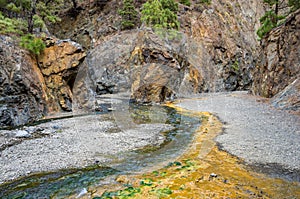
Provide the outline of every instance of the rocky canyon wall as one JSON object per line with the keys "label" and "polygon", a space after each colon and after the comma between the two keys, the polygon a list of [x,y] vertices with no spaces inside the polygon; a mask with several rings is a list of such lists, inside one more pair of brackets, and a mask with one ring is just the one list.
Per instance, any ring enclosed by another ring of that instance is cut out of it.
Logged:
{"label": "rocky canyon wall", "polygon": [[290,15],[282,25],[274,29],[261,40],[261,46],[259,55],[257,59],[259,61],[253,72],[253,83],[251,91],[255,94],[267,97],[273,97],[272,101],[275,106],[291,110],[298,110],[300,106],[300,93],[299,83],[300,73],[300,9]]}
{"label": "rocky canyon wall", "polygon": [[[114,12],[109,10],[109,6],[118,5],[110,1],[103,10],[108,14],[106,18],[100,17],[90,22],[89,27],[93,36],[89,60],[86,65],[97,78],[93,78],[96,93],[101,94],[121,91],[130,88],[134,100],[142,102],[159,102],[176,96],[187,96],[193,93],[244,90],[249,90],[252,83],[251,71],[256,64],[258,42],[256,32],[260,24],[259,19],[264,13],[264,7],[261,2],[240,0],[230,1],[213,0],[211,4],[194,4],[190,7],[179,5],[179,20],[181,24],[181,31],[177,33],[165,30],[153,31],[148,28],[142,27],[135,30],[118,32],[117,20],[121,20]],[[112,18],[112,24],[102,28],[115,27],[114,31],[107,35],[100,31],[103,23],[107,22],[107,18]],[[77,35],[73,29],[72,34]]]}
{"label": "rocky canyon wall", "polygon": [[[44,115],[65,111],[72,111],[75,103],[76,108],[93,107],[93,98],[98,95],[121,92],[130,92],[132,100],[142,103],[161,102],[173,99],[177,96],[185,97],[202,92],[216,92],[242,90],[251,90],[254,94],[271,97],[277,94],[277,98],[273,100],[273,104],[279,107],[286,106],[286,102],[293,103],[299,106],[299,95],[293,95],[299,91],[299,59],[300,55],[299,48],[299,11],[290,16],[283,25],[275,29],[263,41],[258,41],[256,31],[260,25],[259,18],[265,13],[264,4],[260,1],[235,0],[231,1],[212,0],[211,4],[200,4],[195,1],[188,7],[180,4],[178,15],[180,23],[180,31],[156,30],[147,27],[142,24],[136,29],[124,31],[120,31],[120,18],[117,11],[121,4],[118,0],[105,1],[100,7],[94,7],[86,3],[81,3],[77,10],[69,11],[61,16],[63,20],[59,25],[51,27],[51,31],[61,38],[69,38],[83,45],[76,44],[69,39],[61,40],[50,38],[44,38],[47,46],[44,52],[37,59],[20,49],[7,37],[1,37],[0,43],[1,64],[0,75],[0,126],[18,126],[40,118]],[[292,93],[295,100],[285,99],[286,93]],[[141,2],[135,5],[140,6]]]}
{"label": "rocky canyon wall", "polygon": [[202,60],[208,60],[201,65],[201,69],[204,74],[212,73],[211,77],[203,78],[207,81],[211,82],[210,92],[226,91],[243,90],[247,90],[251,87],[252,81],[251,71],[256,64],[257,48],[259,44],[257,38],[256,31],[260,25],[259,19],[264,13],[264,6],[261,1],[252,1],[236,0],[232,1],[212,0],[210,5],[199,7],[197,11],[194,10],[187,15],[190,22],[190,29],[193,40],[197,41],[201,50],[198,54]]}
{"label": "rocky canyon wall", "polygon": [[77,74],[79,66],[83,61],[86,56],[86,54],[80,45],[70,40],[66,40],[50,39],[46,40],[47,46],[42,55],[38,57],[38,62],[39,68],[42,74],[44,79],[45,89],[46,94],[45,99],[47,106],[47,114],[55,113],[63,111],[72,111],[72,100],[73,96],[72,91],[73,87]]}
{"label": "rocky canyon wall", "polygon": [[72,111],[72,87],[77,73],[78,67],[86,55],[81,46],[73,42],[67,40],[45,39],[47,46],[45,50],[41,55],[37,57],[30,55],[27,51],[20,49],[10,37],[2,36],[0,38],[0,100],[0,128],[14,127],[26,124],[42,118],[43,116],[63,111]]}
{"label": "rocky canyon wall", "polygon": [[300,64],[300,10],[293,14],[287,19],[285,23],[271,31],[268,35],[261,40],[261,49],[258,58],[259,61],[253,73],[254,79],[252,89],[252,93],[266,97],[272,97],[282,90],[296,79],[299,78]]}

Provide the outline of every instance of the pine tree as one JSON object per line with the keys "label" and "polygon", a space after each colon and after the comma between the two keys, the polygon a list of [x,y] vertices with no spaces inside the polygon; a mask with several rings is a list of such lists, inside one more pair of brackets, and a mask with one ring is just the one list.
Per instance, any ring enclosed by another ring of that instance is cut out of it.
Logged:
{"label": "pine tree", "polygon": [[260,28],[258,29],[257,34],[260,37],[258,38],[262,38],[266,33],[270,32],[273,28],[277,26],[278,18],[278,17],[273,10],[266,12],[264,16],[260,18],[260,20],[261,24],[262,24]]}
{"label": "pine tree", "polygon": [[42,29],[48,23],[54,23],[60,20],[57,14],[63,3],[63,0],[16,0],[12,1],[8,0],[0,0],[0,9],[5,12],[2,13],[4,14],[0,14],[0,33],[5,34],[14,34],[20,36],[20,46],[28,50],[34,55],[38,55],[45,49],[45,45],[42,39],[38,38],[33,34],[36,27],[37,28]]}
{"label": "pine tree", "polygon": [[60,20],[60,19],[57,15],[58,12],[62,5],[63,1],[61,0],[16,0],[14,1],[2,1],[6,3],[2,3],[7,5],[4,7],[9,10],[16,19],[25,21],[27,24],[27,32],[29,33],[33,33],[34,28],[42,28],[45,24],[46,23],[54,23]]}
{"label": "pine tree", "polygon": [[133,3],[133,0],[123,0],[123,5],[122,9],[119,10],[119,16],[120,14],[122,18],[121,23],[121,28],[122,30],[126,29],[130,29],[135,27],[138,23],[138,13],[135,9],[135,7]]}
{"label": "pine tree", "polygon": [[146,23],[146,24],[157,28],[178,29],[179,29],[179,22],[177,18],[178,5],[179,4],[173,1],[175,0],[150,0],[143,4],[142,11],[142,16],[141,20]]}
{"label": "pine tree", "polygon": [[300,0],[287,0],[289,1],[281,0],[263,0],[264,2],[265,3],[269,5],[270,9],[271,10],[267,11],[260,19],[261,25],[262,26],[258,29],[257,34],[258,35],[260,39],[261,38],[266,34],[272,30],[273,28],[277,27],[280,23],[287,15],[284,16],[279,14],[279,12],[281,9],[286,7],[286,3],[290,8],[290,12],[295,11],[295,10],[300,8]]}

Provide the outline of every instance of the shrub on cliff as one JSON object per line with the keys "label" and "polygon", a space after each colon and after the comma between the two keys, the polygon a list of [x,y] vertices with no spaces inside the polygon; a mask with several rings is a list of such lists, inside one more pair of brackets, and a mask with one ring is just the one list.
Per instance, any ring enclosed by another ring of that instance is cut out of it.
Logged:
{"label": "shrub on cliff", "polygon": [[258,29],[257,34],[260,37],[258,38],[262,38],[266,33],[270,32],[273,28],[277,26],[278,22],[278,20],[283,19],[285,17],[276,15],[274,11],[272,10],[267,12],[266,12],[264,16],[260,18],[260,20],[261,24],[262,24],[260,28]]}
{"label": "shrub on cliff", "polygon": [[135,27],[138,23],[138,13],[135,9],[133,2],[133,0],[123,0],[123,8],[118,11],[119,15],[121,15],[122,18],[121,23],[121,29],[130,29]]}
{"label": "shrub on cliff", "polygon": [[26,34],[26,35],[21,37],[21,40],[20,45],[24,48],[28,50],[33,54],[36,55],[40,55],[41,53],[45,48],[46,47],[44,43],[40,38],[36,38],[34,35],[30,34]]}
{"label": "shrub on cliff", "polygon": [[179,29],[180,25],[178,19],[177,20],[178,3],[174,2],[174,0],[150,0],[143,4],[142,11],[141,10],[142,15],[141,20],[147,24],[148,25],[158,28],[175,29]]}

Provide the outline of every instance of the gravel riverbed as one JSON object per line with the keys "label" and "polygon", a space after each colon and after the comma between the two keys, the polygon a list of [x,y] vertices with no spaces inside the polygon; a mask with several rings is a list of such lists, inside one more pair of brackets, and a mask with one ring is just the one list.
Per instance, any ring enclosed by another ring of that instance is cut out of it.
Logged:
{"label": "gravel riverbed", "polygon": [[[129,112],[121,111],[112,114],[96,115],[89,115],[51,121],[32,127],[25,127],[19,130],[0,130],[0,184],[32,173],[52,171],[69,168],[81,168],[95,163],[104,165],[120,161],[124,158],[123,153],[149,146],[160,146],[166,139],[162,132],[171,130],[173,126],[165,124],[162,118],[150,118],[154,121],[161,119],[162,123],[148,124],[133,124],[128,116]],[[194,111],[205,111],[210,112],[219,117],[224,124],[224,132],[215,139],[221,148],[242,159],[256,170],[268,173],[276,177],[282,177],[294,181],[300,181],[300,116],[272,108],[265,99],[249,95],[245,92],[235,92],[231,93],[211,93],[194,96],[190,99],[181,100],[177,105],[183,108]],[[116,110],[124,110],[116,106]]]}
{"label": "gravel riverbed", "polygon": [[266,99],[250,95],[245,92],[236,92],[232,93],[211,93],[195,96],[190,100],[183,100],[176,105],[189,110],[210,112],[219,117],[224,124],[224,132],[215,139],[221,148],[242,159],[256,170],[268,173],[276,177],[282,177],[294,181],[300,181],[300,116],[272,108]]}
{"label": "gravel riverbed", "polygon": [[171,125],[163,124],[138,124],[128,127],[120,126],[116,121],[112,114],[109,115],[90,115],[57,120],[38,125],[33,127],[25,127],[21,130],[0,130],[0,184],[32,173],[52,171],[70,168],[81,168],[88,165],[97,164],[105,165],[114,162],[122,161],[124,153],[148,146],[160,146],[166,139],[162,132],[167,131],[173,128]]}

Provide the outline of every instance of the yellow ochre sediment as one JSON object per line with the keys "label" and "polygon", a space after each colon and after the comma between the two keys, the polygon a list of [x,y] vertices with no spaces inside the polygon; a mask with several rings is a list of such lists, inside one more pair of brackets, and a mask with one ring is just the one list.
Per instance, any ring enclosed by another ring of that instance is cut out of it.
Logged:
{"label": "yellow ochre sediment", "polygon": [[[146,174],[135,176],[122,176],[119,181],[128,183],[132,185],[134,189],[128,189],[122,192],[124,196],[111,198],[138,198],[142,199],[151,198],[186,198],[190,199],[231,198],[274,198],[278,199],[289,198],[300,198],[300,182],[288,182],[281,179],[270,178],[263,174],[256,173],[247,169],[238,158],[218,149],[213,139],[222,132],[222,128],[223,124],[213,115],[207,112],[196,112],[182,109],[173,103],[166,103],[167,106],[174,108],[182,114],[200,118],[202,122],[200,127],[196,130],[194,138],[192,142],[185,153],[174,162],[163,168]],[[112,189],[104,189],[102,188],[91,190],[91,195],[95,197],[106,190],[107,192]]]}

